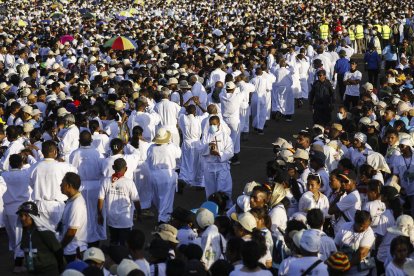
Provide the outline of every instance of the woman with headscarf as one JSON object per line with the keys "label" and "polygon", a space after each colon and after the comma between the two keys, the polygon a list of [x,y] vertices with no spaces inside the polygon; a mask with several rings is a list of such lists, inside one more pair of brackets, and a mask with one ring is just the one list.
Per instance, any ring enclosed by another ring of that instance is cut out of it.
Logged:
{"label": "woman with headscarf", "polygon": [[279,236],[283,236],[286,228],[287,220],[287,212],[284,205],[283,205],[282,201],[286,196],[286,190],[282,184],[276,183],[271,194],[269,203],[270,209],[269,215],[271,219],[271,230],[273,233],[273,235]]}

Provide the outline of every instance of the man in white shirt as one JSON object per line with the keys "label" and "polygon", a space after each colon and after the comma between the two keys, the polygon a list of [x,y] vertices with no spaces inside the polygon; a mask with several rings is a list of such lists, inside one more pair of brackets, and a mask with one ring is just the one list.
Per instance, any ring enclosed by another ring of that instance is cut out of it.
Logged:
{"label": "man in white shirt", "polygon": [[39,208],[39,212],[40,216],[47,220],[53,228],[56,228],[61,219],[64,207],[65,206],[64,201],[67,200],[67,196],[63,194],[60,189],[60,183],[67,172],[77,172],[76,168],[69,164],[64,162],[59,162],[55,160],[57,158],[58,152],[56,144],[52,141],[47,141],[42,144],[42,152],[44,156],[43,160],[35,164],[30,170],[30,186],[33,190],[32,195],[33,200]]}
{"label": "man in white shirt", "polygon": [[61,154],[63,159],[67,162],[71,153],[79,147],[79,130],[77,126],[75,124],[75,118],[73,114],[68,114],[64,116],[63,120],[64,122],[64,126],[66,130],[63,135],[58,145]]}
{"label": "man in white shirt", "polygon": [[[100,166],[103,157],[95,148],[91,147],[92,139],[90,132],[85,130],[81,132],[79,141],[80,147],[71,153],[68,162],[76,168],[82,182],[80,190],[87,204],[88,225],[87,229],[88,235],[88,244],[97,243],[101,240],[106,240],[105,230],[96,223],[95,222],[97,215],[97,207],[96,203],[98,199],[98,195],[100,188],[100,182],[102,177],[102,173]],[[93,244],[96,245],[100,244]]]}
{"label": "man in white shirt", "polygon": [[22,169],[23,163],[22,157],[18,154],[12,154],[9,159],[11,169],[2,173],[0,177],[0,185],[4,184],[7,188],[7,189],[3,196],[4,210],[4,222],[9,242],[9,250],[14,251],[14,255],[16,262],[16,267],[23,266],[23,258],[24,254],[20,248],[19,244],[20,242],[22,231],[21,227],[17,227],[18,216],[16,213],[20,205],[30,199],[29,182],[29,171],[26,169]]}
{"label": "man in white shirt", "polygon": [[178,146],[180,145],[180,138],[177,126],[177,122],[179,114],[181,107],[177,104],[173,102],[168,99],[169,95],[169,91],[162,91],[162,100],[155,105],[154,110],[160,115],[161,119],[160,123],[160,127],[164,128],[170,132],[172,137],[171,141]]}
{"label": "man in white shirt", "polygon": [[8,171],[9,169],[9,157],[13,154],[18,154],[25,148],[23,144],[21,139],[17,139],[19,138],[19,134],[18,129],[17,127],[12,125],[13,126],[9,126],[6,130],[7,139],[10,143],[8,147],[0,161],[0,169],[4,171]]}
{"label": "man in white shirt", "polygon": [[262,69],[257,67],[256,72],[256,77],[253,78],[250,83],[252,83],[255,87],[255,92],[252,99],[252,112],[253,120],[252,124],[255,129],[260,135],[264,134],[263,130],[266,122],[267,114],[267,94],[271,93],[272,86],[269,80],[265,77]]}
{"label": "man in white shirt", "polygon": [[161,223],[169,221],[173,208],[174,197],[178,178],[176,171],[177,161],[181,156],[181,149],[174,143],[170,143],[172,134],[166,128],[160,128],[152,144],[148,150],[147,162],[151,173],[150,180],[152,184],[154,193],[153,197],[155,205],[158,209],[159,216],[157,220]]}
{"label": "man in white shirt", "polygon": [[345,73],[344,77],[344,81],[343,81],[346,88],[344,96],[344,106],[345,106],[347,110],[351,110],[351,103],[353,107],[357,106],[360,94],[360,83],[362,79],[362,74],[361,72],[357,70],[357,63],[354,59],[350,61],[351,66],[351,70],[350,71]]}
{"label": "man in white shirt", "polygon": [[307,212],[306,218],[307,216],[307,223],[313,231],[315,231],[318,236],[320,236],[321,241],[320,252],[320,257],[324,262],[328,259],[331,254],[337,252],[337,249],[334,241],[331,237],[327,236],[325,232],[322,231],[323,226],[324,222],[324,216],[323,212],[319,209],[312,209]]}
{"label": "man in white shirt", "polygon": [[240,163],[238,155],[240,151],[240,109],[243,99],[243,95],[233,82],[226,82],[226,89],[221,92],[220,96],[221,108],[223,119],[227,124],[230,128],[231,131],[230,136],[232,140],[234,147],[234,155],[231,161],[233,165],[241,164]]}
{"label": "man in white shirt", "polygon": [[128,119],[127,123],[132,137],[132,130],[136,125],[140,126],[143,130],[143,138],[148,142],[152,141],[155,135],[156,128],[161,121],[159,114],[152,110],[146,113],[146,110],[148,106],[147,102],[142,101],[138,100],[136,104],[136,110],[132,112]]}
{"label": "man in white shirt", "polygon": [[286,259],[280,264],[279,273],[280,276],[284,276],[309,275],[328,276],[327,266],[318,256],[321,246],[321,238],[319,234],[312,229],[308,230],[302,230],[298,232],[293,236],[293,240],[297,242],[294,243],[300,245],[300,250],[301,256],[297,258],[293,257]]}
{"label": "man in white shirt", "polygon": [[225,83],[225,78],[226,74],[222,69],[223,65],[222,61],[218,60],[214,61],[214,68],[216,68],[215,70],[211,72],[210,76],[207,83],[207,86],[211,88],[215,86],[215,83],[218,81],[222,81],[220,82]]}
{"label": "man in white shirt", "polygon": [[[200,102],[200,106],[204,109],[208,108],[207,107],[207,93],[205,88],[202,83],[201,84],[197,76],[197,75],[192,75],[189,80],[189,84],[192,85],[191,92],[194,97],[197,97],[199,102]],[[203,113],[201,109],[197,109],[197,115],[202,115]]]}
{"label": "man in white shirt", "polygon": [[[209,124],[210,126],[208,134],[203,136],[200,147],[200,154],[202,155],[204,166],[204,175],[206,195],[207,199],[212,194],[218,191],[222,191],[230,198],[232,197],[232,178],[230,172],[230,168],[229,161],[234,155],[233,143],[230,136],[222,130],[220,120],[218,116],[213,116],[209,118]],[[232,206],[231,200],[228,201],[228,207]]]}
{"label": "man in white shirt", "polygon": [[114,161],[113,168],[115,172],[112,176],[104,179],[98,197],[98,222],[100,225],[104,225],[104,218],[103,213],[104,203],[105,201],[105,207],[106,223],[110,229],[111,244],[124,246],[128,235],[133,225],[134,217],[134,210],[137,210],[137,215],[139,215],[141,207],[140,206],[139,195],[134,182],[130,179],[123,177],[128,168],[125,159],[119,158]]}
{"label": "man in white shirt", "polygon": [[89,128],[92,134],[92,145],[98,152],[104,156],[108,155],[110,151],[110,146],[109,148],[110,143],[110,139],[108,135],[104,133],[103,132],[100,128],[99,123],[97,120],[92,120],[90,121],[89,122]]}
{"label": "man in white shirt", "polygon": [[60,233],[61,235],[61,243],[64,253],[65,258],[68,263],[73,261],[76,259],[78,251],[83,253],[87,248],[87,226],[88,222],[87,217],[87,209],[85,201],[82,195],[79,191],[81,184],[81,179],[76,173],[68,172],[65,175],[60,186],[61,188],[61,192],[68,197],[63,213],[62,217]]}

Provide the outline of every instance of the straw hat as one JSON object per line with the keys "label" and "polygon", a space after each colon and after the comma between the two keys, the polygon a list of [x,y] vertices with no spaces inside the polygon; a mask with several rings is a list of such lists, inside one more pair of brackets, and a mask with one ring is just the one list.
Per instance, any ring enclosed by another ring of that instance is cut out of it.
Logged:
{"label": "straw hat", "polygon": [[153,141],[156,144],[165,144],[169,143],[171,136],[171,132],[167,130],[164,128],[160,128],[157,132],[157,133]]}

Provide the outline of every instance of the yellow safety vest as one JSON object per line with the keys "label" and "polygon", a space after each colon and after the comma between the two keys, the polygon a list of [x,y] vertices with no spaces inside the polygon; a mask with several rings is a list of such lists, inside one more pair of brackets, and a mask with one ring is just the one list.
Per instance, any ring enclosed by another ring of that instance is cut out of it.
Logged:
{"label": "yellow safety vest", "polygon": [[322,24],[320,27],[320,38],[325,40],[326,39],[328,38],[329,32],[329,26],[326,24]]}
{"label": "yellow safety vest", "polygon": [[362,25],[357,25],[356,28],[356,33],[355,38],[358,39],[363,39],[364,35],[364,30]]}
{"label": "yellow safety vest", "polygon": [[390,39],[391,29],[388,25],[383,25],[382,28],[382,37],[384,40],[388,40]]}
{"label": "yellow safety vest", "polygon": [[377,32],[382,34],[382,26],[380,24],[376,24],[373,26],[377,28]]}
{"label": "yellow safety vest", "polygon": [[350,40],[353,41],[355,40],[355,34],[353,30],[349,29],[348,31]]}

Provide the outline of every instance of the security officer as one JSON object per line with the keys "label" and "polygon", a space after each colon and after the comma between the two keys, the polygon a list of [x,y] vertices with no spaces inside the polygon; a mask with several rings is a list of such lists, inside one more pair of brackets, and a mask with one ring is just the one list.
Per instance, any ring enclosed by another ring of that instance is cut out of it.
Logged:
{"label": "security officer", "polygon": [[348,31],[349,37],[351,44],[351,45],[354,49],[356,53],[357,52],[356,45],[355,36],[354,28],[355,30],[355,28],[352,24],[350,27],[349,25]]}
{"label": "security officer", "polygon": [[384,20],[384,24],[382,26],[382,46],[385,47],[389,42],[389,41],[391,34],[391,29],[389,25],[388,26],[389,22],[386,18],[386,20]]}
{"label": "security officer", "polygon": [[356,26],[355,38],[357,43],[358,53],[362,53],[365,49],[365,46],[363,41],[364,37],[364,28],[361,22],[362,21],[358,21],[357,25]]}
{"label": "security officer", "polygon": [[326,21],[327,20],[324,20],[319,29],[320,29],[320,38],[323,40],[327,40],[329,35],[329,26]]}

